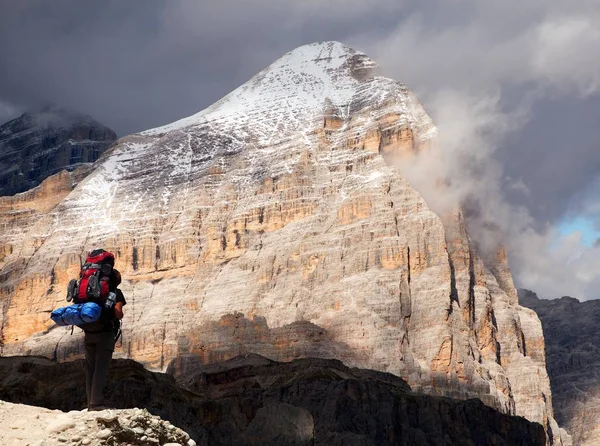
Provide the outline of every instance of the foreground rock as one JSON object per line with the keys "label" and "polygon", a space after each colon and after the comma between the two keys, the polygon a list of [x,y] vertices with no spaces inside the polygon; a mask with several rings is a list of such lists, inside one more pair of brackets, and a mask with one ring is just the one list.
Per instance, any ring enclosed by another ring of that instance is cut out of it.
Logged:
{"label": "foreground rock", "polygon": [[[546,445],[546,438],[543,426],[518,417],[503,414],[476,400],[459,401],[413,393],[402,379],[387,373],[349,368],[335,360],[307,359],[278,363],[256,355],[235,358],[223,363],[203,367],[199,358],[192,355],[175,359],[168,367],[182,389],[171,376],[146,371],[133,361],[114,360],[106,395],[112,406],[119,408],[134,406],[143,407],[182,428],[200,445],[311,445],[315,444],[392,445]],[[66,364],[56,363],[43,358],[0,358],[0,399],[67,410],[82,403],[83,376],[81,362]],[[159,420],[139,411],[111,410],[109,414],[102,413],[103,422],[94,422],[95,413],[79,415],[77,419],[94,427],[91,433],[77,433],[79,421],[75,421],[74,431],[56,433],[73,442],[73,435],[113,438],[116,444],[145,444],[139,436],[132,440],[130,430],[159,440],[161,444],[169,440],[182,445],[186,434],[165,424],[159,429],[154,427]],[[0,424],[0,433],[12,429],[8,419]],[[117,413],[119,425],[111,421]],[[152,427],[153,433],[146,433],[146,426]]]}
{"label": "foreground rock", "polygon": [[[81,410],[87,406],[85,392],[85,378],[82,361],[67,363],[59,363],[40,357],[13,357],[0,359],[0,400],[37,406],[64,411]],[[148,371],[140,364],[130,360],[113,360],[107,385],[105,391],[108,406],[120,409],[129,408],[145,408],[153,414],[171,422],[192,434],[201,435],[201,430],[193,430],[196,423],[193,413],[193,396],[175,384],[175,380],[168,375]]]}
{"label": "foreground rock", "polygon": [[520,308],[504,253],[485,262],[471,243],[460,210],[440,219],[393,165],[429,149],[438,131],[413,94],[401,83],[378,75],[376,64],[367,56],[335,41],[303,46],[287,54],[220,101],[200,113],[166,126],[123,138],[96,165],[96,169],[47,214],[33,217],[14,230],[12,213],[0,217],[8,230],[0,233],[0,252],[6,252],[0,271],[1,352],[5,355],[42,355],[62,360],[78,358],[80,340],[53,326],[47,315],[64,302],[66,284],[77,275],[84,253],[97,245],[115,252],[128,302],[125,314],[123,355],[163,371],[172,358],[189,353],[200,355],[204,363],[218,362],[250,351],[282,362],[301,357],[337,358],[354,367],[376,369],[403,377],[415,391],[461,399],[477,398],[493,408],[541,423],[556,445],[563,441],[553,417],[541,327],[534,312]]}
{"label": "foreground rock", "polygon": [[38,185],[46,178],[64,169],[72,170],[84,164],[96,161],[100,156],[116,139],[116,133],[94,120],[89,116],[56,107],[47,107],[36,113],[27,113],[5,124],[0,126],[0,196],[13,195],[30,189]]}
{"label": "foreground rock", "polygon": [[106,410],[93,412],[75,411],[65,412],[0,401],[0,443],[4,446],[46,446],[69,445],[93,446],[114,445],[132,445],[191,446],[195,444],[185,432],[142,409],[114,410]]}
{"label": "foreground rock", "polygon": [[600,445],[600,300],[593,300],[582,302],[570,297],[552,300],[539,299],[535,293],[521,289],[518,294],[521,304],[535,310],[541,319],[546,343],[547,366],[552,390],[553,404],[557,421],[572,435],[574,445]]}

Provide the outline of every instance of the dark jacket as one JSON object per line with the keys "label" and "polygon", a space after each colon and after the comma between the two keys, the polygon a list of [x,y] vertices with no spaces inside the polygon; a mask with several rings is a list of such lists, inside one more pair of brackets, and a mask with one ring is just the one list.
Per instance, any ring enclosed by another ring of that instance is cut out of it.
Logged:
{"label": "dark jacket", "polygon": [[[87,333],[110,332],[117,333],[120,327],[120,322],[116,317],[114,311],[114,307],[108,309],[103,307],[99,320],[95,322],[86,324],[79,326]],[[118,287],[112,290],[116,295],[116,299],[115,304],[122,301],[123,305],[126,305],[126,301],[122,292]]]}

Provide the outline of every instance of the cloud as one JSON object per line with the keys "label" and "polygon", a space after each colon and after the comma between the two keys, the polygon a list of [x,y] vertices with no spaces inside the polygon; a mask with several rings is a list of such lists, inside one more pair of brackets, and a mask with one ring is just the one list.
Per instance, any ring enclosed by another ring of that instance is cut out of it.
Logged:
{"label": "cloud", "polygon": [[17,111],[12,104],[0,100],[0,122],[3,123],[12,119],[17,116]]}
{"label": "cloud", "polygon": [[580,233],[575,233],[565,237],[559,237],[552,230],[544,234],[531,232],[526,239],[527,243],[513,247],[515,254],[522,259],[522,265],[520,269],[520,280],[537,290],[540,296],[547,298],[554,298],[567,295],[585,300],[600,298],[600,246],[587,247],[582,242]]}
{"label": "cloud", "polygon": [[574,87],[578,89],[582,95],[594,94],[600,87],[600,59],[595,56],[600,46],[600,30],[598,26],[598,15],[590,17],[578,16],[563,18],[556,18],[540,24],[537,30],[536,52],[532,60],[533,68],[532,72],[538,77],[545,80],[551,85],[555,85],[568,91]]}

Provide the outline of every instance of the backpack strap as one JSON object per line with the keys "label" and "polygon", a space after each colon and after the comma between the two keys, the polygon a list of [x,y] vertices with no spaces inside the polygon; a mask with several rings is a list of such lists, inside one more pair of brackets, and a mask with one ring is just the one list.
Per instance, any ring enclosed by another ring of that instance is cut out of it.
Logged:
{"label": "backpack strap", "polygon": [[93,263],[87,263],[82,266],[81,270],[94,269],[100,269],[102,265],[101,264]]}
{"label": "backpack strap", "polygon": [[120,346],[122,346],[123,343],[122,338],[122,325],[121,323],[118,329],[117,328],[117,332],[115,335],[115,345],[121,338],[121,342]]}

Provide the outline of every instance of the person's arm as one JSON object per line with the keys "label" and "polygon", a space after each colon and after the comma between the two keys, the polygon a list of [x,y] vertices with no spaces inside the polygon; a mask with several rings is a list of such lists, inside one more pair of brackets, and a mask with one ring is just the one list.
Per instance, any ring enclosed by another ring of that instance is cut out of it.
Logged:
{"label": "person's arm", "polygon": [[115,316],[120,321],[123,317],[123,306],[126,305],[126,301],[124,296],[121,290],[117,288],[115,291],[116,293],[116,303],[114,308],[114,312]]}
{"label": "person's arm", "polygon": [[121,320],[123,317],[123,302],[117,302],[115,305],[114,309],[115,317],[119,320]]}

